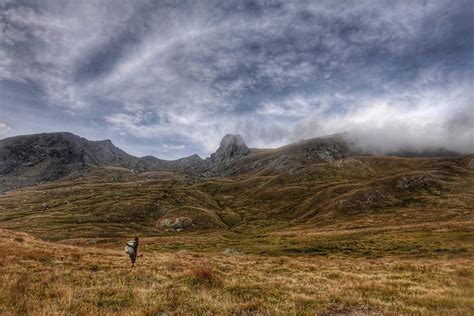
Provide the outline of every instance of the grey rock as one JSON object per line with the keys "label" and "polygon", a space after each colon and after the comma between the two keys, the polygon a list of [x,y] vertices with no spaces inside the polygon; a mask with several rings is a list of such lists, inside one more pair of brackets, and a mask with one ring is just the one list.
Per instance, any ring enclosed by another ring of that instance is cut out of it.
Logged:
{"label": "grey rock", "polygon": [[231,256],[238,256],[243,255],[243,253],[237,250],[230,248],[226,248],[223,252],[224,255]]}
{"label": "grey rock", "polygon": [[228,134],[223,137],[220,143],[219,147],[215,153],[211,155],[211,161],[218,164],[227,163],[233,160],[237,159],[250,153],[250,149],[247,146],[242,136],[238,134],[234,135],[232,134]]}
{"label": "grey rock", "polygon": [[178,231],[183,231],[184,229],[192,227],[193,223],[192,219],[188,217],[179,217],[175,218],[166,218],[159,220],[158,225],[158,226],[166,228],[172,228]]}
{"label": "grey rock", "polygon": [[420,175],[413,175],[405,176],[397,180],[396,185],[397,189],[408,190],[412,190],[437,186],[441,184],[440,180],[437,176],[426,174],[422,174]]}
{"label": "grey rock", "polygon": [[310,158],[315,157],[322,161],[329,162],[339,159],[343,158],[343,155],[345,151],[343,147],[339,144],[334,142],[324,142],[309,148],[307,152],[306,158]]}

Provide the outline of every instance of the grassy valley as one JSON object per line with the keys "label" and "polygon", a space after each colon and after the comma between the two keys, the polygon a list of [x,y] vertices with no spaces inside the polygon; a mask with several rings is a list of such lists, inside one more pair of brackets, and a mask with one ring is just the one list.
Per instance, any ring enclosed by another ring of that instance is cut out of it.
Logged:
{"label": "grassy valley", "polygon": [[[363,156],[352,155],[326,161],[308,154],[313,152],[303,143],[295,147],[266,150],[252,150],[249,154],[203,174],[173,170],[148,170],[138,172],[122,166],[112,165],[86,169],[80,177],[67,177],[33,186],[8,190],[0,195],[0,231],[7,251],[1,251],[0,314],[116,314],[157,315],[161,313],[228,314],[356,314],[385,313],[472,314],[474,310],[473,289],[474,255],[474,181],[473,156],[454,158],[410,158]],[[123,251],[124,242],[137,235],[141,237],[139,264],[133,269]]]}

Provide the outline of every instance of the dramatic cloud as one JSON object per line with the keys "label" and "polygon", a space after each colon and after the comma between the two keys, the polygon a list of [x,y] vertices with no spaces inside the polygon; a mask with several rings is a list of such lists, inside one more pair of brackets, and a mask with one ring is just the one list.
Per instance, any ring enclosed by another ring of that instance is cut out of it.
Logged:
{"label": "dramatic cloud", "polygon": [[276,146],[292,141],[334,133],[345,132],[362,147],[379,152],[396,150],[441,147],[462,152],[474,152],[473,101],[474,31],[473,2],[468,0],[450,1],[218,1],[45,1],[0,0],[0,123],[0,137],[17,134],[67,130],[92,139],[110,138],[125,150],[138,155],[152,154],[164,158],[176,158],[195,153],[206,156],[217,147],[221,137],[227,133],[241,133],[251,147]]}

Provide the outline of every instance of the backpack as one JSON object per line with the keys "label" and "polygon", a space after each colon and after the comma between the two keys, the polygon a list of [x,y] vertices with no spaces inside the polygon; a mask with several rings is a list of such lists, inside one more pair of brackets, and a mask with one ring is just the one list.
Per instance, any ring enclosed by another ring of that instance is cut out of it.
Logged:
{"label": "backpack", "polygon": [[135,254],[135,250],[134,245],[135,247],[135,241],[128,241],[126,244],[125,249],[125,253],[129,255],[131,255]]}

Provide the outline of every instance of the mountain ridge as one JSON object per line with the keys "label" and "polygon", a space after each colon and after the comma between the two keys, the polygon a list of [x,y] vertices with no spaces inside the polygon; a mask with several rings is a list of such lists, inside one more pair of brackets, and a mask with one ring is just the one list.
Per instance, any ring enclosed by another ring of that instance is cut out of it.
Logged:
{"label": "mountain ridge", "polygon": [[[93,141],[68,132],[56,132],[14,136],[0,140],[0,191],[27,186],[60,179],[77,178],[96,168],[111,167],[119,167],[134,173],[154,171],[163,171],[183,173],[193,177],[211,177],[232,176],[249,173],[277,174],[283,172],[289,173],[301,171],[315,163],[326,163],[348,157],[370,155],[356,148],[342,133],[308,139],[269,149],[249,148],[241,135],[226,134],[215,152],[205,159],[196,154],[174,160],[166,160],[151,156],[137,157],[129,154],[113,144],[110,139]],[[456,154],[446,151],[432,151],[427,156],[435,156],[441,152],[443,157]],[[405,151],[400,156],[408,156],[411,154]]]}

